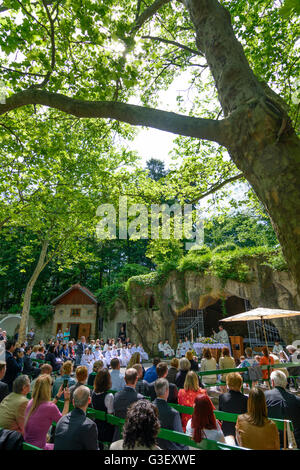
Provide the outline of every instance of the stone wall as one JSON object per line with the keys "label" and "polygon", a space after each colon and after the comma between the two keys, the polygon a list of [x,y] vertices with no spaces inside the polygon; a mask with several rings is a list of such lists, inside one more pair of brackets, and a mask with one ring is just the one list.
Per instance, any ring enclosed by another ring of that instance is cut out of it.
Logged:
{"label": "stone wall", "polygon": [[[129,323],[130,321],[130,314],[126,305],[125,302],[120,299],[115,302],[113,313],[110,314],[109,320],[104,321],[103,327],[103,331],[99,332],[98,336],[105,339],[110,338],[116,338],[119,332],[119,327],[117,326],[121,323],[127,323],[127,335],[131,337],[131,327]],[[100,317],[103,313],[100,307]]]}

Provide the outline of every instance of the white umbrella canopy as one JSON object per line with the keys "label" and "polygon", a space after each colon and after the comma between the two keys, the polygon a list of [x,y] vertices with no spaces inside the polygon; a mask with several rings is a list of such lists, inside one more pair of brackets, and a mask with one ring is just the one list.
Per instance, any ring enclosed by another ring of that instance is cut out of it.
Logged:
{"label": "white umbrella canopy", "polygon": [[262,320],[262,324],[265,341],[267,347],[268,347],[268,343],[264,324],[264,320],[274,319],[279,318],[290,317],[300,315],[300,311],[285,310],[281,309],[260,308],[256,308],[233,316],[221,320],[223,321],[245,321],[258,320]]}
{"label": "white umbrella canopy", "polygon": [[262,320],[266,320],[279,318],[290,317],[300,315],[300,311],[285,310],[281,309],[260,308],[256,308],[236,315],[221,319],[221,321],[241,321]]}

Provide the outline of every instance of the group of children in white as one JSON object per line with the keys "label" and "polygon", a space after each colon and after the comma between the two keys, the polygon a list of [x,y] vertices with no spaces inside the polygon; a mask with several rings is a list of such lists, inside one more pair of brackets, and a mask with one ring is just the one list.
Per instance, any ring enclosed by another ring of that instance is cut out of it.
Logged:
{"label": "group of children in white", "polygon": [[142,360],[149,361],[149,356],[144,350],[142,344],[137,345],[135,344],[128,344],[127,346],[121,343],[115,344],[104,344],[103,350],[97,339],[94,343],[93,340],[90,345],[85,350],[84,354],[82,355],[80,365],[83,365],[87,367],[90,374],[93,370],[93,366],[95,361],[102,361],[105,367],[109,367],[110,363],[113,358],[118,358],[120,362],[121,367],[126,367],[131,357],[134,353],[139,352]]}
{"label": "group of children in white", "polygon": [[[131,357],[136,352],[140,353],[141,360],[148,361],[149,357],[145,351],[141,343],[137,345],[135,344],[131,344],[125,345],[121,343],[114,344],[114,341],[110,344],[107,343],[103,346],[101,346],[99,340],[91,341],[91,344],[86,348],[84,353],[81,358],[80,365],[85,365],[90,373],[92,372],[94,362],[101,360],[105,367],[109,367],[110,363],[113,358],[118,358],[120,362],[121,367],[127,367]],[[179,340],[179,342],[176,351],[176,357],[180,358],[185,356],[187,351],[192,348],[192,344],[186,337],[185,340]],[[171,347],[167,339],[165,342],[161,341],[158,344],[158,351],[162,353],[164,357],[175,357],[175,351]]]}

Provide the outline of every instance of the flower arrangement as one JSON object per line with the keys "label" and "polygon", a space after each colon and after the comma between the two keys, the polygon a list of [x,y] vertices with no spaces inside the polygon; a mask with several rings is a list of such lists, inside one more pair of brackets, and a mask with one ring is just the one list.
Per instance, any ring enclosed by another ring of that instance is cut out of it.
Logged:
{"label": "flower arrangement", "polygon": [[210,344],[214,344],[218,342],[218,341],[213,338],[209,337],[199,337],[198,339],[197,337],[197,342],[201,343]]}

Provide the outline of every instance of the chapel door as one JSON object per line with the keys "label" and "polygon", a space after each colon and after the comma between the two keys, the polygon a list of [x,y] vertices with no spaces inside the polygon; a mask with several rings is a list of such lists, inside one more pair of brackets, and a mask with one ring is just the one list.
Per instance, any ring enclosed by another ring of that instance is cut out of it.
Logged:
{"label": "chapel door", "polygon": [[78,336],[79,340],[81,336],[85,336],[85,337],[87,340],[90,335],[91,325],[91,323],[87,323],[83,324],[83,323],[79,325]]}

